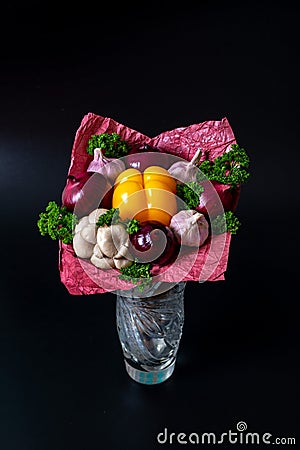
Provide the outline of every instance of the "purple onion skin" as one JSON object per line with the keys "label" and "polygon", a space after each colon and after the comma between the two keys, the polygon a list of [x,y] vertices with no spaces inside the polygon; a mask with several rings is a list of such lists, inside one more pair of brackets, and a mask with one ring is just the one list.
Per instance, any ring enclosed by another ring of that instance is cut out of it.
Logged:
{"label": "purple onion skin", "polygon": [[[138,258],[140,262],[149,262],[161,266],[168,264],[175,258],[178,248],[178,243],[171,229],[158,223],[154,223],[150,222],[142,225],[139,231],[131,235],[130,238],[132,246],[131,253]],[[164,236],[160,233],[164,232]],[[145,256],[143,260],[143,252]],[[162,248],[164,249],[162,253]]]}
{"label": "purple onion skin", "polygon": [[141,252],[144,252],[149,251],[152,245],[152,240],[150,234],[154,229],[154,226],[150,224],[145,224],[147,225],[143,225],[139,231],[131,235],[130,238],[132,244],[135,249]]}
{"label": "purple onion skin", "polygon": [[218,183],[218,182],[207,180],[201,183],[204,188],[204,192],[200,196],[200,202],[196,209],[200,213],[208,215],[212,218],[218,215],[223,213],[223,211],[235,211],[237,206],[240,194],[240,187],[232,189],[230,185]]}
{"label": "purple onion skin", "polygon": [[178,243],[171,229],[167,227],[164,227],[164,231],[166,232],[167,241],[165,249],[161,256],[154,261],[154,264],[156,264],[159,266],[163,266],[172,262],[173,262],[177,255],[179,248]]}
{"label": "purple onion skin", "polygon": [[139,148],[136,148],[130,151],[129,154],[124,157],[124,162],[127,168],[134,168],[142,172],[148,167],[154,165],[162,167],[168,169],[172,162],[171,156],[169,154],[161,152],[151,147],[145,144]]}
{"label": "purple onion skin", "polygon": [[111,208],[113,190],[110,184],[104,176],[98,173],[91,173],[85,172],[77,176],[69,175],[64,189],[62,193],[62,205],[66,207],[69,211],[73,212],[80,218],[88,214],[95,209],[99,207],[109,209]]}
{"label": "purple onion skin", "polygon": [[82,189],[84,185],[90,177],[91,173],[85,172],[77,176],[69,175],[67,178],[66,184],[63,190],[62,195],[62,205],[66,207],[69,211],[73,211],[76,204],[83,195]]}

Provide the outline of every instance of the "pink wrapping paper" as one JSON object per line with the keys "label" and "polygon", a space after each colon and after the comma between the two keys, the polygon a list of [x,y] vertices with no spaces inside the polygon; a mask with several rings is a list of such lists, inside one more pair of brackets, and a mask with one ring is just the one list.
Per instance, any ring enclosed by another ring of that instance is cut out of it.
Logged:
{"label": "pink wrapping paper", "polygon": [[[190,161],[197,150],[201,146],[204,156],[212,160],[226,151],[236,140],[227,118],[223,118],[219,121],[206,121],[201,123],[166,131],[155,137],[151,138],[112,119],[100,116],[89,112],[83,119],[76,133],[71,154],[71,160],[68,175],[77,176],[86,170],[93,157],[85,151],[91,135],[116,132],[133,147],[139,147],[143,144],[147,144],[160,151],[173,154]],[[198,249],[182,249],[178,258],[173,263],[162,268],[154,267],[154,281],[176,282],[183,281],[215,281],[224,280],[229,256],[231,234],[227,232],[210,238]],[[132,283],[119,279],[120,272],[115,269],[105,270],[99,270],[89,262],[78,258],[75,254],[71,245],[67,245],[59,242],[59,267],[61,280],[71,295],[82,295],[101,294],[119,289],[127,290],[133,287]]]}

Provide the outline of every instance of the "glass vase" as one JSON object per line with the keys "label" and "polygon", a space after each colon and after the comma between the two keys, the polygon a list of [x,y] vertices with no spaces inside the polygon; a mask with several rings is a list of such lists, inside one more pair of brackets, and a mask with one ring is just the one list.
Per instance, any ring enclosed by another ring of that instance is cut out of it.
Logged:
{"label": "glass vase", "polygon": [[136,290],[131,293],[127,291],[120,291],[116,293],[116,317],[118,334],[124,356],[126,371],[132,379],[139,383],[150,385],[161,383],[169,378],[173,374],[184,322],[184,294],[186,282],[180,282],[175,285],[164,283],[154,283],[143,297],[139,297]]}

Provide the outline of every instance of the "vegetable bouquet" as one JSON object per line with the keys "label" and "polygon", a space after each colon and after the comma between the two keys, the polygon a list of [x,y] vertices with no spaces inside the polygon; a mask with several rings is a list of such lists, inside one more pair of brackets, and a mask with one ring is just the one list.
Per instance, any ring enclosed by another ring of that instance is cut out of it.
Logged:
{"label": "vegetable bouquet", "polygon": [[249,157],[244,149],[238,145],[227,119],[205,122],[164,132],[153,139],[112,119],[89,113],[83,119],[75,135],[66,182],[62,190],[61,203],[50,201],[44,211],[40,213],[37,223],[41,236],[48,236],[59,243],[59,267],[61,280],[71,295],[96,294],[131,289],[136,286],[142,291],[147,283],[159,281],[174,283],[181,281],[216,281],[224,279],[228,261],[231,236],[237,232],[241,224],[236,214],[236,210],[242,186],[249,178]]}

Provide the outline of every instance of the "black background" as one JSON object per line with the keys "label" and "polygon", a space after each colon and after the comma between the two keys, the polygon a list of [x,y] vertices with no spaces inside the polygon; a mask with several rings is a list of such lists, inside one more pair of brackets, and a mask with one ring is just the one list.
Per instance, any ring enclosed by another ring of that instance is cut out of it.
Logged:
{"label": "black background", "polygon": [[[165,428],[170,432],[220,433],[235,430],[237,421],[245,420],[251,432],[270,433],[275,437],[297,437],[299,422],[297,407],[299,403],[298,288],[298,192],[299,138],[298,99],[299,57],[297,11],[287,2],[231,2],[204,1],[168,7],[151,2],[133,6],[129,4],[33,2],[22,5],[12,1],[1,9],[0,165],[2,250],[0,323],[0,450],[46,450],[151,449],[168,447],[157,443],[155,436]],[[40,236],[36,224],[38,216],[50,199],[59,202],[69,165],[73,139],[83,116],[89,112],[109,117],[152,137],[171,128],[227,117],[238,141],[249,153],[251,160],[251,180],[244,186],[236,213],[243,225],[232,241],[225,282],[186,285],[185,322],[175,373],[167,382],[156,386],[142,386],[131,380],[125,372],[115,321],[115,298],[111,293],[100,296],[70,296],[59,280],[56,243]],[[168,448],[185,447],[175,443]]]}

